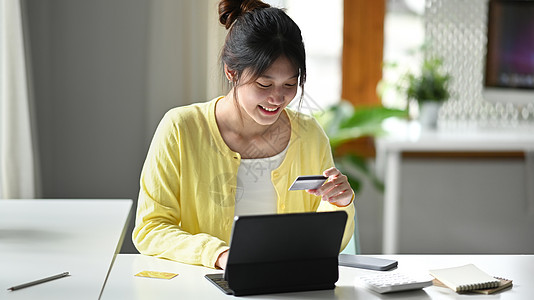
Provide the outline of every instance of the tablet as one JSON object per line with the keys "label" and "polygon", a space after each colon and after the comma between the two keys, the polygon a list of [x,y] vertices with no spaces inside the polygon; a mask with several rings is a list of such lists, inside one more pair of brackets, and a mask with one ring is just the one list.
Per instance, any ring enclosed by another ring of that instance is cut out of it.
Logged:
{"label": "tablet", "polygon": [[284,214],[237,216],[234,221],[227,264],[224,274],[209,274],[205,277],[223,291],[237,296],[259,294],[316,290],[327,289],[333,289],[338,278],[338,258],[347,218],[347,213],[343,211],[296,213]]}

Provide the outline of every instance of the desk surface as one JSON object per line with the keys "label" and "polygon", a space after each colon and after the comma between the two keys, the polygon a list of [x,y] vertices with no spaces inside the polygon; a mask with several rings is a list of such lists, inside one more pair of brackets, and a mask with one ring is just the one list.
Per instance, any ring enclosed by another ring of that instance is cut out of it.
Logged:
{"label": "desk surface", "polygon": [[[206,280],[203,276],[209,273],[223,272],[203,267],[188,265],[147,256],[130,254],[122,254],[117,256],[101,299],[236,299],[235,297],[225,295],[216,287]],[[399,260],[399,268],[394,271],[404,272],[417,271],[426,272],[430,269],[449,267],[472,263],[488,273],[493,275],[512,279],[514,287],[491,296],[477,295],[475,299],[529,299],[534,293],[534,286],[532,282],[532,270],[534,270],[534,255],[389,255],[380,257]],[[355,287],[353,283],[356,277],[379,272],[355,268],[340,267],[340,277],[334,290],[278,294],[260,295],[238,298],[271,299],[419,299],[473,299],[473,295],[460,295],[446,288],[432,286],[421,290],[381,295],[359,287]],[[145,270],[178,273],[178,276],[170,280],[135,277],[137,273]]]}
{"label": "desk surface", "polygon": [[[132,200],[0,200],[0,299],[98,299],[101,293],[113,260],[120,247],[132,206]],[[15,291],[8,291],[7,288],[57,274],[70,271],[71,276]]]}

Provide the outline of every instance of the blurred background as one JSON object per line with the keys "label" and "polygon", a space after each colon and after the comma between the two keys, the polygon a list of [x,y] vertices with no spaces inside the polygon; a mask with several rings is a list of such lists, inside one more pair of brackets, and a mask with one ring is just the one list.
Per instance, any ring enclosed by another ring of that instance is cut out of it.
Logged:
{"label": "blurred background", "polygon": [[[172,0],[7,0],[2,9],[2,32],[3,81],[0,114],[1,198],[137,199],[140,172],[152,135],[163,114],[172,107],[210,100],[226,92],[218,58],[227,31],[218,23],[217,0]],[[396,82],[401,73],[398,64],[408,69],[418,65],[420,57],[413,52],[432,39],[434,52],[444,58],[444,68],[452,75],[451,98],[440,108],[439,123],[441,130],[455,130],[497,128],[534,134],[534,101],[515,103],[485,101],[483,79],[489,0],[389,0],[377,1],[355,0],[281,0],[267,2],[286,9],[302,30],[307,52],[308,73],[304,112],[321,113],[345,100],[354,107],[381,106],[409,111],[409,120],[418,116],[417,106],[394,88],[379,91],[384,82]],[[534,228],[534,215],[532,154],[515,150],[504,155],[479,151],[464,156],[443,151],[438,155],[413,154],[405,157],[400,175],[401,223],[399,253],[533,253],[534,245],[531,233]],[[357,201],[359,231],[356,238],[358,244],[348,251],[370,254],[383,252],[383,224],[384,192],[363,175]],[[358,153],[372,169],[376,164],[374,141],[374,136],[356,139],[345,146]],[[122,253],[136,253],[131,240],[132,218],[122,249]],[[458,223],[452,234],[441,235],[444,225]],[[460,213],[465,203],[469,209]]]}

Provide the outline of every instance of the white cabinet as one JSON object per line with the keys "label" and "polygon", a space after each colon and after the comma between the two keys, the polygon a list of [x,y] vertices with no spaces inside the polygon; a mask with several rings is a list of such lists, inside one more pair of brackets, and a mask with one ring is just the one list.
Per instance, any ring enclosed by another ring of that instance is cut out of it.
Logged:
{"label": "white cabinet", "polygon": [[383,233],[383,253],[534,253],[534,241],[532,233],[534,229],[534,131],[492,131],[488,130],[470,131],[455,131],[423,130],[415,123],[401,123],[395,125],[396,130],[386,137],[376,140],[377,156],[377,166],[385,181]]}

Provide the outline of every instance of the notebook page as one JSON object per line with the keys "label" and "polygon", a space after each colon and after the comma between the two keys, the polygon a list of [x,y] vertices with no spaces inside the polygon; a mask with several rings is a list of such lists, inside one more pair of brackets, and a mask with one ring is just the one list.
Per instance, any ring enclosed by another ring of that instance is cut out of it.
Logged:
{"label": "notebook page", "polygon": [[456,292],[487,288],[497,287],[499,285],[499,281],[478,268],[472,264],[449,268],[429,270],[430,274]]}

